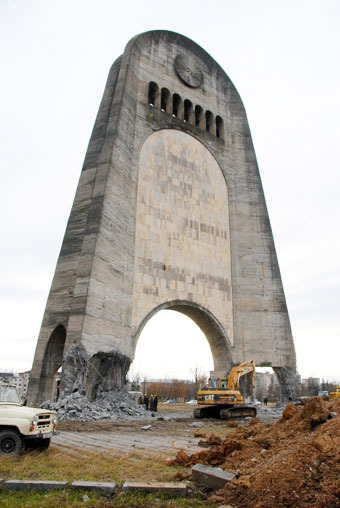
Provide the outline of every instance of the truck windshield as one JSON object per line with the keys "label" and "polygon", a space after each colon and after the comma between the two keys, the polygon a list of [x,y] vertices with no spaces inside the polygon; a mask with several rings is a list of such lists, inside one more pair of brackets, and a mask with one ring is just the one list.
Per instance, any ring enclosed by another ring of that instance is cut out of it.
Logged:
{"label": "truck windshield", "polygon": [[14,386],[10,386],[0,385],[0,402],[10,402],[20,404],[20,399],[17,391],[15,387]]}

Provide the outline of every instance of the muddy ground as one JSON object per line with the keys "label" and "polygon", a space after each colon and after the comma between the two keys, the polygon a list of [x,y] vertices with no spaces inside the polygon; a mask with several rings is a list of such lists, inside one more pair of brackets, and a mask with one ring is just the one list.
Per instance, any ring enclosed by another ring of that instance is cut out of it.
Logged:
{"label": "muddy ground", "polygon": [[[121,452],[125,453],[138,452],[149,455],[163,455],[169,458],[175,458],[176,454],[181,450],[190,455],[203,449],[199,441],[212,435],[223,438],[233,430],[233,425],[226,421],[213,419],[197,420],[193,419],[193,409],[197,406],[182,404],[160,404],[157,413],[149,413],[148,418],[144,420],[136,419],[88,422],[70,421],[62,421],[59,425],[60,435],[52,439],[52,446],[67,449],[77,455],[84,454],[88,452],[103,452],[110,453]],[[258,414],[262,421],[276,421],[281,415],[283,409],[269,408],[261,406],[258,410]],[[248,425],[251,419],[246,419],[240,425]]]}
{"label": "muddy ground", "polygon": [[239,426],[222,440],[217,436],[204,440],[208,448],[190,455],[181,450],[174,462],[188,467],[188,471],[182,478],[191,478],[191,467],[197,463],[218,467],[235,474],[235,478],[220,491],[214,492],[209,499],[218,504],[226,504],[234,508],[326,508],[340,507],[340,398],[328,402],[319,397],[314,397],[303,406],[297,407],[292,403],[288,404],[281,417],[277,422],[270,424],[254,419],[246,426]]}
{"label": "muddy ground", "polygon": [[[199,432],[201,437],[213,434],[223,437],[230,431],[225,421],[213,420],[198,421],[193,419],[193,407],[183,404],[160,405],[159,411],[152,416],[151,412],[146,420],[136,419],[88,422],[70,421],[62,421],[59,425],[60,434],[53,438],[52,445],[61,448],[66,448],[76,454],[86,454],[86,452],[103,452],[110,453],[121,452],[125,453],[138,452],[149,455],[158,455],[166,457],[175,458],[178,451],[183,450],[187,453],[195,453],[201,449],[198,445],[199,438],[194,436]],[[198,424],[199,428],[192,426]]]}

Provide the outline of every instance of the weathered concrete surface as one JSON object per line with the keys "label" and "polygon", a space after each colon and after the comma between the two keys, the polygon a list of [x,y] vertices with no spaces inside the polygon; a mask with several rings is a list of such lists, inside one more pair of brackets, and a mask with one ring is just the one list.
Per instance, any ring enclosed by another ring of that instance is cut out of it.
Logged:
{"label": "weathered concrete surface", "polygon": [[122,487],[123,491],[134,491],[155,493],[156,492],[169,494],[173,496],[180,496],[185,497],[187,492],[187,486],[182,483],[173,483],[169,482],[165,483],[161,482],[125,482]]}
{"label": "weathered concrete surface", "polygon": [[298,383],[297,378],[297,373],[295,367],[275,367],[274,365],[274,370],[279,380],[282,392],[282,398],[286,401],[290,400],[294,400],[296,396],[296,388]]}
{"label": "weathered concrete surface", "polygon": [[[72,346],[81,344],[101,376],[122,386],[142,328],[151,316],[164,307],[190,316],[203,330],[211,347],[216,375],[224,373],[233,363],[253,359],[259,364],[295,371],[295,352],[275,248],[257,164],[245,111],[237,91],[226,74],[206,52],[191,40],[172,32],[154,31],[137,36],[129,42],[124,53],[112,66],[88,148],[47,303],[36,351],[28,393],[28,403],[35,404],[51,398],[54,375]],[[174,66],[177,55],[199,70],[197,83],[187,82]],[[88,397],[97,381],[89,373],[85,384]],[[149,93],[149,82],[154,82],[158,91],[152,99]],[[177,105],[172,100],[176,93],[182,99]],[[164,87],[168,90],[167,98],[159,92]],[[283,375],[279,378],[284,384],[288,378]]]}
{"label": "weathered concrete surface", "polygon": [[67,482],[59,481],[51,481],[35,480],[37,481],[29,480],[9,480],[4,482],[4,487],[9,490],[16,490],[20,491],[33,490],[45,491],[54,490],[61,490],[67,487]]}
{"label": "weathered concrete surface", "polygon": [[102,482],[86,481],[80,480],[82,481],[74,481],[71,485],[74,491],[75,490],[88,490],[92,491],[105,493],[109,493],[113,494],[115,492],[116,484],[115,482]]}
{"label": "weathered concrete surface", "polygon": [[223,488],[226,483],[232,480],[235,476],[234,474],[223,470],[219,468],[215,468],[201,464],[195,464],[192,469],[192,478],[194,482],[201,486],[211,489],[218,489]]}

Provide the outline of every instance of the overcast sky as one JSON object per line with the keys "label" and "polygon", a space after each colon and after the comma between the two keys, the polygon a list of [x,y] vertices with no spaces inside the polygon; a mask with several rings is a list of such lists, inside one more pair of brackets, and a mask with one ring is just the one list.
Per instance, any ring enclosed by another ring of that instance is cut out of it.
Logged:
{"label": "overcast sky", "polygon": [[[340,2],[336,0],[195,0],[160,2],[121,0],[0,0],[0,42],[1,64],[0,97],[1,139],[1,246],[0,283],[1,343],[0,370],[27,370],[31,366],[45,304],[87,146],[111,64],[122,53],[127,42],[136,34],[153,29],[167,29],[186,35],[204,48],[223,68],[235,85],[245,105],[259,165],[279,260],[297,353],[298,368],[303,377],[314,376],[340,380],[339,308],[340,304],[339,173],[340,149]],[[169,311],[155,316],[139,341],[136,362],[139,369],[153,377],[184,375],[197,363],[207,372],[212,366],[205,338],[187,331],[184,336],[190,352],[180,353],[183,342],[181,335],[186,326],[180,317],[176,330],[169,329],[176,313]],[[162,366],[154,346],[153,336],[159,336],[159,322],[163,318],[170,335],[163,345],[168,348],[168,365]]]}

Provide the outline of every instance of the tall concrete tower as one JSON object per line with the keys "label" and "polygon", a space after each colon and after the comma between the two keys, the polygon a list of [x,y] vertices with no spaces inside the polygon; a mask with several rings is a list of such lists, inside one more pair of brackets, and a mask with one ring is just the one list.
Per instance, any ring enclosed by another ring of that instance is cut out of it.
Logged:
{"label": "tall concrete tower", "polygon": [[161,309],[171,309],[185,314],[194,320],[203,331],[210,345],[216,374],[222,374],[235,362],[254,359],[258,365],[272,366],[279,377],[285,396],[290,395],[295,372],[295,353],[287,309],[266,205],[245,110],[237,91],[225,72],[202,48],[186,37],[167,31],[152,31],[137,36],[128,43],[124,53],[112,66],[89,144],[47,303],[34,360],[28,396],[32,404],[51,398],[56,371],[63,365],[61,389],[66,393],[76,389],[84,389],[90,399],[103,389],[122,387],[141,331],[148,320]]}

